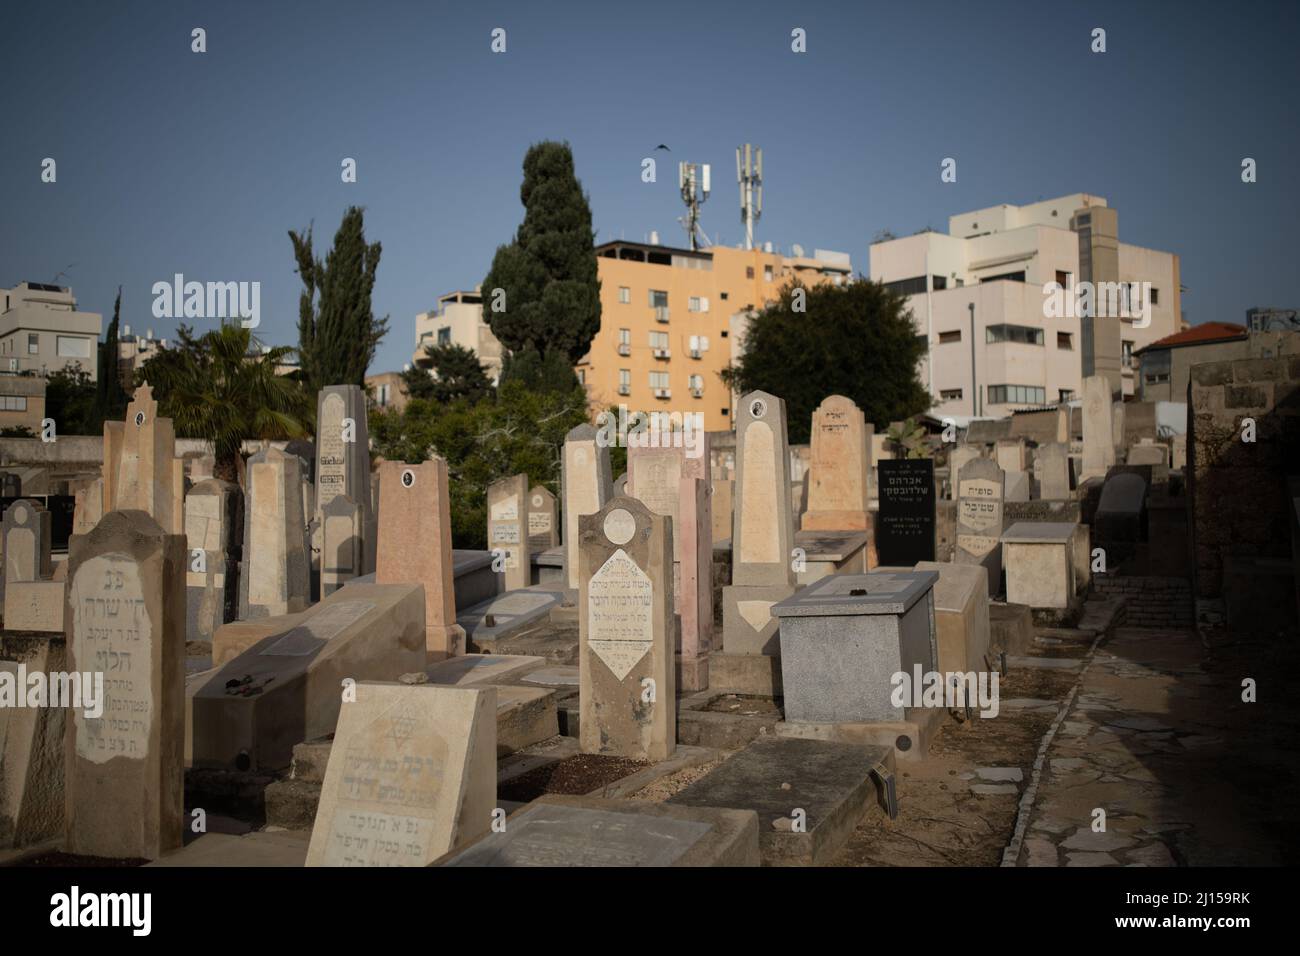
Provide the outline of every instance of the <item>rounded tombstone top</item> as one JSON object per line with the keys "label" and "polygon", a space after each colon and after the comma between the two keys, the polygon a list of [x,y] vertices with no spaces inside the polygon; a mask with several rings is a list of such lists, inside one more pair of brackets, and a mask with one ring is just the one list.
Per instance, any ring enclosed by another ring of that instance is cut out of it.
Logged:
{"label": "rounded tombstone top", "polygon": [[616,545],[623,545],[629,542],[636,533],[636,519],[630,512],[622,508],[617,508],[608,513],[603,523],[603,531],[607,539]]}
{"label": "rounded tombstone top", "polygon": [[23,524],[27,523],[30,514],[29,509],[24,502],[17,502],[12,506],[13,516],[13,522]]}

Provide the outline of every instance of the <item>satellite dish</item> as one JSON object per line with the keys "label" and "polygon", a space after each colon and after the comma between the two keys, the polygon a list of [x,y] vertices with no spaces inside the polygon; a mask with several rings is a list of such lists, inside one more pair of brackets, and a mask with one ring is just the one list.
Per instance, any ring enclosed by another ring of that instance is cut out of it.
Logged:
{"label": "satellite dish", "polygon": [[805,254],[803,247],[798,243],[792,245],[792,252],[795,258],[803,258]]}

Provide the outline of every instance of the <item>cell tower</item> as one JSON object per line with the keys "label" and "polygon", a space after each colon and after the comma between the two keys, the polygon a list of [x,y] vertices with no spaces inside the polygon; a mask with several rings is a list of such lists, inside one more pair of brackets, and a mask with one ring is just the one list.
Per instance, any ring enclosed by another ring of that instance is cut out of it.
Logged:
{"label": "cell tower", "polygon": [[701,238],[706,246],[709,242],[699,225],[700,207],[706,201],[710,192],[710,165],[681,162],[679,166],[679,184],[682,198],[688,209],[688,216],[680,220],[688,233],[691,250],[698,250]]}
{"label": "cell tower", "polygon": [[754,249],[753,236],[754,224],[762,215],[762,150],[747,143],[736,149],[737,176],[740,189],[741,216],[745,227],[746,239],[745,249]]}

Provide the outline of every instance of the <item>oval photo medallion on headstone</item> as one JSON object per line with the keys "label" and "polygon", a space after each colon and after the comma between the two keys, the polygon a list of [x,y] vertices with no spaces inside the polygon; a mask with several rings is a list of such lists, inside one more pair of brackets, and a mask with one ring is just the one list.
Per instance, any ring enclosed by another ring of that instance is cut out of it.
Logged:
{"label": "oval photo medallion on headstone", "polygon": [[535,507],[541,507],[543,503],[543,499],[541,495],[533,495],[532,498],[532,505]]}
{"label": "oval photo medallion on headstone", "polygon": [[608,514],[603,524],[603,531],[608,540],[617,545],[623,545],[632,539],[636,530],[636,520],[627,510],[619,508]]}
{"label": "oval photo medallion on headstone", "polygon": [[413,486],[415,482],[415,473],[409,469],[403,472],[401,476],[401,482],[405,488],[409,488]]}
{"label": "oval photo medallion on headstone", "polygon": [[138,412],[135,417],[134,421],[137,426],[142,426],[145,420],[145,416],[143,412]]}
{"label": "oval photo medallion on headstone", "polygon": [[751,403],[750,410],[751,416],[756,419],[762,419],[766,413],[767,409],[766,401],[760,399],[756,399]]}

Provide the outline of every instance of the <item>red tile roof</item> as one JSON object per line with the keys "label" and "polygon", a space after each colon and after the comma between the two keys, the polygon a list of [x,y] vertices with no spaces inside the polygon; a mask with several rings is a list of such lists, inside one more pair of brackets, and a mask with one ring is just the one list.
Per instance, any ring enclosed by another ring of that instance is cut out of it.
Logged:
{"label": "red tile roof", "polygon": [[1150,350],[1237,339],[1243,337],[1248,333],[1246,327],[1232,323],[1210,321],[1165,337],[1149,344],[1139,351],[1146,351]]}

